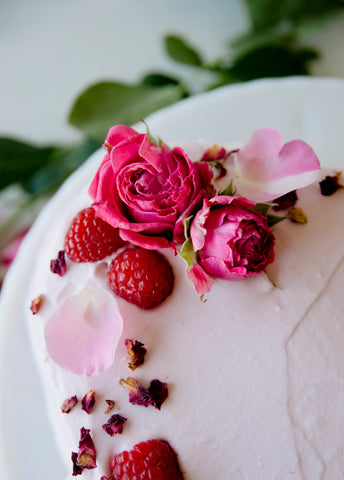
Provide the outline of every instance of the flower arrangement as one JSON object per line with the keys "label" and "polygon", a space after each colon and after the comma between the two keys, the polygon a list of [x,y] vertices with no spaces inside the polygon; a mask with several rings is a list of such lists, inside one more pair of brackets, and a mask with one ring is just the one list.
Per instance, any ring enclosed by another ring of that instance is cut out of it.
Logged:
{"label": "flower arrangement", "polygon": [[[274,236],[271,230],[269,211],[274,199],[319,180],[320,165],[318,158],[310,146],[301,140],[294,140],[283,145],[280,133],[273,128],[263,128],[254,132],[249,141],[239,149],[230,152],[214,147],[200,161],[192,162],[180,147],[170,149],[162,142],[154,142],[148,133],[142,134],[127,126],[119,125],[110,129],[104,144],[106,154],[89,188],[89,193],[94,201],[93,206],[98,216],[119,230],[121,238],[146,249],[170,248],[187,261],[187,274],[199,296],[209,291],[214,279],[239,280],[264,272],[266,268],[274,259]],[[229,187],[222,192],[216,189],[213,174],[210,165],[213,158],[217,167],[221,161],[221,176],[228,170],[230,178]]]}

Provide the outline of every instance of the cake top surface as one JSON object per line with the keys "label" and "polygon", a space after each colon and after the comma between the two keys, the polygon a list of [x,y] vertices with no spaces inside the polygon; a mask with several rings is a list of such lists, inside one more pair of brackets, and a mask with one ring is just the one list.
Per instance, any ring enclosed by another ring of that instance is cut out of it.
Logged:
{"label": "cake top surface", "polygon": [[[94,168],[94,166],[95,162],[94,162],[92,167],[85,167],[84,171],[83,172],[84,177],[83,178],[85,179],[90,177],[90,173]],[[86,197],[82,198],[82,195],[80,198],[80,207],[84,206]],[[69,187],[68,188],[68,184],[65,188],[65,189],[64,193],[61,193],[60,199],[62,199],[62,196],[66,197],[66,193]],[[72,183],[70,183],[70,193],[72,193],[73,189],[74,189],[76,184],[75,183],[73,187],[72,185],[71,187]],[[81,173],[79,173],[79,177],[78,184],[79,184],[83,183],[84,181],[83,179],[80,183],[81,176]],[[269,281],[265,286],[265,288],[269,289],[270,288]],[[278,175],[277,173],[275,179],[279,180]],[[236,137],[241,139],[243,138],[241,135],[240,137]],[[78,207],[74,204],[74,208]],[[50,216],[52,212],[53,211],[50,211]],[[99,160],[99,156],[98,155],[98,159],[97,162]],[[88,169],[87,173],[85,173],[87,169]],[[57,202],[58,200],[58,196],[56,200]],[[199,239],[195,241],[201,241]],[[191,291],[189,291],[190,295]],[[247,141],[247,136],[246,139]],[[310,171],[312,170],[311,168]],[[274,194],[275,196],[275,191]],[[250,281],[252,280],[247,280]]]}

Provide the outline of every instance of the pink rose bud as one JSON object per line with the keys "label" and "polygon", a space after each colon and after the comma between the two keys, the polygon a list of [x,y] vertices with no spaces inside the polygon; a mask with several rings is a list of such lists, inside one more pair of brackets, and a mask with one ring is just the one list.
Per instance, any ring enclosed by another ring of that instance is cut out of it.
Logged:
{"label": "pink rose bud", "polygon": [[214,277],[229,280],[240,280],[265,271],[266,267],[274,261],[274,237],[268,225],[267,217],[252,210],[253,203],[244,198],[227,196],[217,196],[209,200],[205,198],[202,209],[197,214],[192,224],[190,233],[194,249],[198,251],[199,265],[210,275]]}

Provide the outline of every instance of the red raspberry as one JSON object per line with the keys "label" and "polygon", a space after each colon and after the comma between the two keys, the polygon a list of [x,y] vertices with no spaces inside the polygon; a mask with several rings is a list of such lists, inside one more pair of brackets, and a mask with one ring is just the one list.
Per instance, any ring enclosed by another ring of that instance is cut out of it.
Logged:
{"label": "red raspberry", "polygon": [[117,229],[113,227],[96,215],[95,211],[91,206],[78,212],[71,224],[65,238],[64,250],[69,258],[75,262],[94,262],[100,260],[113,253],[125,243],[120,237]]}
{"label": "red raspberry", "polygon": [[111,289],[119,296],[143,309],[150,309],[160,305],[171,292],[173,288],[174,280],[173,272],[171,266],[164,256],[157,252],[136,247],[127,249],[117,255],[110,265],[107,276]]}
{"label": "red raspberry", "polygon": [[117,480],[132,479],[139,480],[183,480],[183,476],[180,469],[177,458],[175,453],[167,442],[162,440],[151,440],[137,444],[131,451],[124,451],[114,456],[111,461],[112,480]]}

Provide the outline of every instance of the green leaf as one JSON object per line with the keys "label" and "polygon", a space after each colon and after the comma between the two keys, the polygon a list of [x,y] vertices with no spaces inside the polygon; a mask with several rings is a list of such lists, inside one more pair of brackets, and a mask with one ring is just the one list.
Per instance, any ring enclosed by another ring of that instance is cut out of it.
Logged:
{"label": "green leaf", "polygon": [[174,60],[180,63],[192,65],[197,66],[201,66],[203,62],[200,54],[192,47],[182,38],[178,36],[174,35],[167,35],[164,39],[165,47],[167,54]]}
{"label": "green leaf", "polygon": [[249,13],[252,25],[255,30],[262,30],[274,24],[276,24],[282,21],[292,20],[293,21],[300,20],[306,17],[310,17],[318,15],[321,16],[326,12],[333,10],[337,10],[343,7],[343,2],[340,0],[285,0],[278,2],[271,0],[245,0],[246,5]]}
{"label": "green leaf", "polygon": [[308,63],[318,57],[317,52],[313,49],[295,49],[289,46],[277,45],[267,45],[251,51],[235,59],[232,66],[228,68],[228,72],[232,77],[238,81],[246,81],[258,78],[277,77],[295,75],[305,75],[309,74]]}
{"label": "green leaf", "polygon": [[178,255],[181,258],[186,262],[188,270],[189,269],[190,269],[195,262],[196,264],[196,254],[193,248],[193,244],[190,238],[184,242]]}
{"label": "green leaf", "polygon": [[39,168],[49,163],[51,155],[54,152],[55,148],[51,146],[40,147],[14,139],[2,137],[0,139],[0,190],[14,183],[22,184]]}
{"label": "green leaf", "polygon": [[146,85],[159,87],[169,85],[178,85],[179,81],[173,77],[161,73],[155,72],[151,72],[153,73],[149,73],[143,77],[141,81],[141,85]]}
{"label": "green leaf", "polygon": [[271,204],[267,203],[257,202],[253,208],[252,206],[252,210],[253,210],[260,213],[265,216],[268,216],[269,211],[271,207]]}
{"label": "green leaf", "polygon": [[101,143],[87,138],[83,143],[71,148],[64,148],[55,149],[50,158],[50,163],[40,168],[26,181],[24,185],[29,193],[34,194],[43,194],[52,193],[80,166],[84,163],[91,154],[101,147]]}
{"label": "green leaf", "polygon": [[269,214],[267,217],[268,221],[268,226],[271,228],[275,225],[288,218],[288,216],[281,216]]}
{"label": "green leaf", "polygon": [[234,196],[236,193],[236,189],[233,185],[233,179],[231,179],[225,189],[219,192],[219,196],[220,195]]}
{"label": "green leaf", "polygon": [[69,122],[74,126],[81,130],[88,136],[95,139],[103,140],[111,126],[115,124],[122,124],[131,125],[155,111],[178,101],[183,97],[183,89],[177,85],[168,85],[161,87],[157,87],[149,85],[131,85],[115,82],[101,82],[90,87],[79,96],[73,106],[69,116]]}

